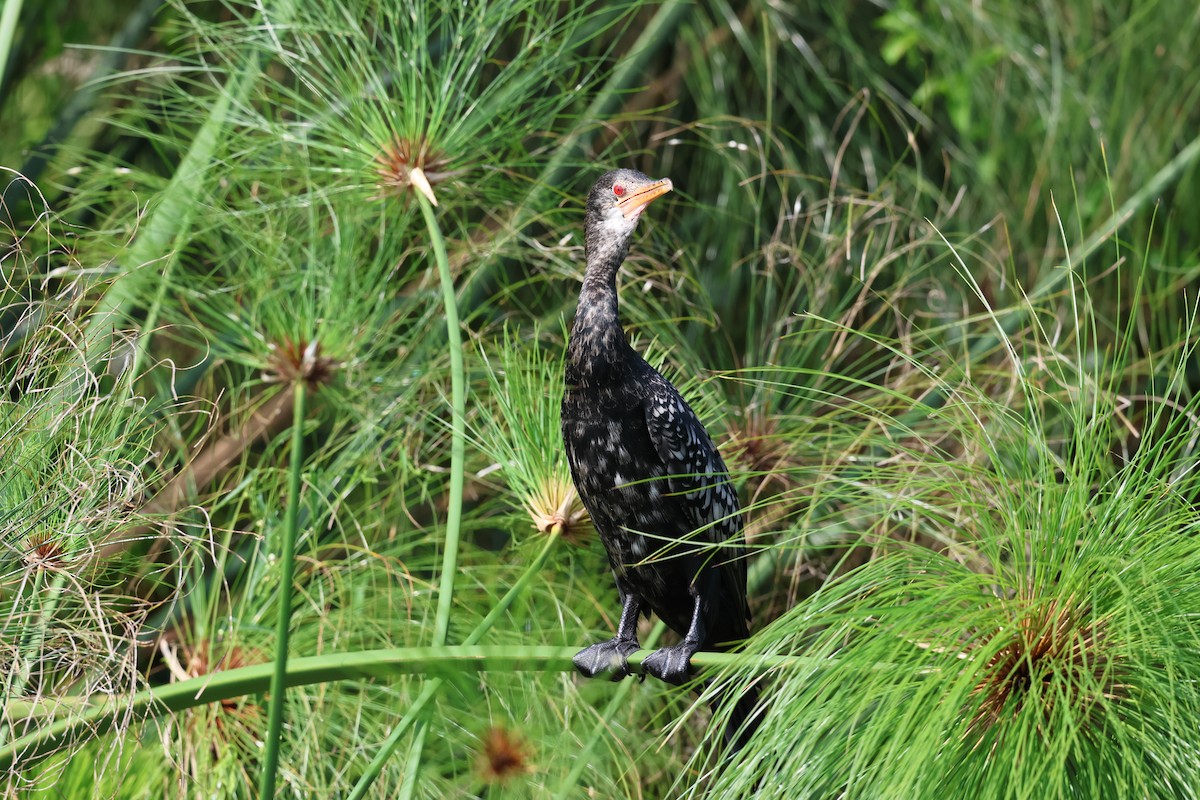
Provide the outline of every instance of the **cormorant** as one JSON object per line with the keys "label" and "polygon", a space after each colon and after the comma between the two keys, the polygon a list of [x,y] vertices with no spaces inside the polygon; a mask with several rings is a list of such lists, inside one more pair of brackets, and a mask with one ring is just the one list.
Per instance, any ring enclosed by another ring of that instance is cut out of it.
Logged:
{"label": "cormorant", "polygon": [[[583,648],[573,659],[578,670],[589,678],[612,669],[614,681],[630,675],[627,656],[639,649],[636,626],[640,614],[654,613],[684,638],[678,644],[657,650],[643,661],[644,672],[676,685],[688,680],[691,655],[703,648],[724,649],[749,635],[744,548],[727,542],[741,532],[741,510],[722,458],[698,418],[673,385],[643,359],[628,343],[619,320],[616,275],[625,258],[637,221],[650,202],[673,189],[670,179],[654,180],[635,170],[619,169],[602,175],[588,194],[585,224],[586,269],[568,348],[562,414],[562,434],[574,484],[604,544],[623,606],[615,638]],[[753,690],[737,700],[725,739],[736,747],[743,744],[755,722],[738,731],[754,710],[757,692]]]}

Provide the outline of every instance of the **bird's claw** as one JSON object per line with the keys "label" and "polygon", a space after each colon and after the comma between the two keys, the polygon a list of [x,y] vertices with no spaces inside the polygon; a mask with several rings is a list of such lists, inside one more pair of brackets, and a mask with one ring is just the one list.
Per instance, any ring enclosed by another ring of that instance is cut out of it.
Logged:
{"label": "bird's claw", "polygon": [[675,685],[680,685],[688,681],[691,673],[690,658],[699,649],[699,645],[686,640],[675,646],[661,648],[645,658],[641,664],[644,671],[665,682]]}
{"label": "bird's claw", "polygon": [[615,638],[611,640],[591,645],[578,652],[573,659],[574,665],[581,674],[588,678],[611,672],[611,680],[618,681],[631,674],[627,658],[639,649],[638,641]]}

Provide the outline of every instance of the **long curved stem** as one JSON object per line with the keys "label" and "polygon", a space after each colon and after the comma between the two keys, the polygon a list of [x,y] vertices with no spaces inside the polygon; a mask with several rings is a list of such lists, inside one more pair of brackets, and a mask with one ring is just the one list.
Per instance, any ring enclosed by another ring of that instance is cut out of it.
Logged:
{"label": "long curved stem", "polygon": [[[465,375],[462,351],[461,330],[455,289],[444,242],[430,198],[422,191],[414,191],[423,213],[438,269],[443,296],[444,313],[446,319],[451,372],[451,464],[445,540],[434,630],[434,645],[444,645],[447,639],[460,540],[465,464]],[[415,776],[419,771],[425,728],[421,727],[421,719],[417,716],[440,687],[440,680],[422,690],[422,703],[410,710],[408,717],[415,717],[418,729],[410,745],[407,774],[411,776],[403,788],[401,798],[410,797],[415,785]],[[407,726],[396,727],[352,792],[351,798],[361,797],[374,780],[399,743],[401,735]]]}
{"label": "long curved stem", "polygon": [[459,548],[464,481],[465,443],[465,379],[460,322],[454,285],[443,237],[430,201],[421,192],[413,192],[422,210],[436,261],[443,295],[444,312],[446,320],[451,373],[451,463],[445,540],[434,633],[434,645],[440,645],[446,642],[448,631]]}
{"label": "long curved stem", "polygon": [[[19,760],[23,767],[50,753],[63,744],[87,736],[99,736],[111,730],[120,721],[143,716],[158,716],[268,690],[276,671],[272,662],[218,672],[139,692],[123,700],[110,695],[96,695],[71,705],[71,714],[59,719],[28,724],[33,731],[0,748],[0,770],[8,770]],[[289,687],[343,680],[386,679],[394,676],[432,673],[497,671],[502,672],[534,671],[574,672],[573,657],[579,648],[551,646],[458,646],[401,648],[321,655],[288,660],[282,685]],[[835,659],[800,656],[755,656],[752,661],[742,654],[699,652],[690,661],[697,668],[739,667],[763,671],[793,668],[811,670],[854,668]],[[627,659],[635,673],[651,651],[642,649]],[[875,664],[870,669],[898,669],[897,665]],[[429,681],[428,687],[441,682],[440,678]]]}

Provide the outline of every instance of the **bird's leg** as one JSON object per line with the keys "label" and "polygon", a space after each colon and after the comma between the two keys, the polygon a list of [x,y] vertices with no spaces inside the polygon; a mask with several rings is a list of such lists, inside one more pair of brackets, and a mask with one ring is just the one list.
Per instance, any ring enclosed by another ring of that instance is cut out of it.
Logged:
{"label": "bird's leg", "polygon": [[702,613],[701,594],[694,583],[688,587],[693,600],[693,612],[689,628],[682,641],[677,645],[661,648],[645,658],[642,664],[644,671],[670,684],[681,685],[689,679],[691,656],[700,649],[704,641],[705,635]]}
{"label": "bird's leg", "polygon": [[586,677],[591,678],[608,671],[612,672],[611,679],[616,682],[631,674],[627,660],[628,656],[637,651],[640,647],[637,637],[637,623],[642,603],[641,598],[633,594],[626,594],[623,598],[623,608],[616,636],[610,640],[594,644],[585,648],[575,655],[573,662],[579,672]]}

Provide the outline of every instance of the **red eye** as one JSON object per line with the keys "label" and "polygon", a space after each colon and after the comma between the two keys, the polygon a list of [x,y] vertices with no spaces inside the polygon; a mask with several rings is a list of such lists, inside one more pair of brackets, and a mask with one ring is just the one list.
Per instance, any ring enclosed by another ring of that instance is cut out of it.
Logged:
{"label": "red eye", "polygon": [[623,197],[626,191],[624,186],[620,184],[615,184],[612,188],[613,194],[618,197]]}

